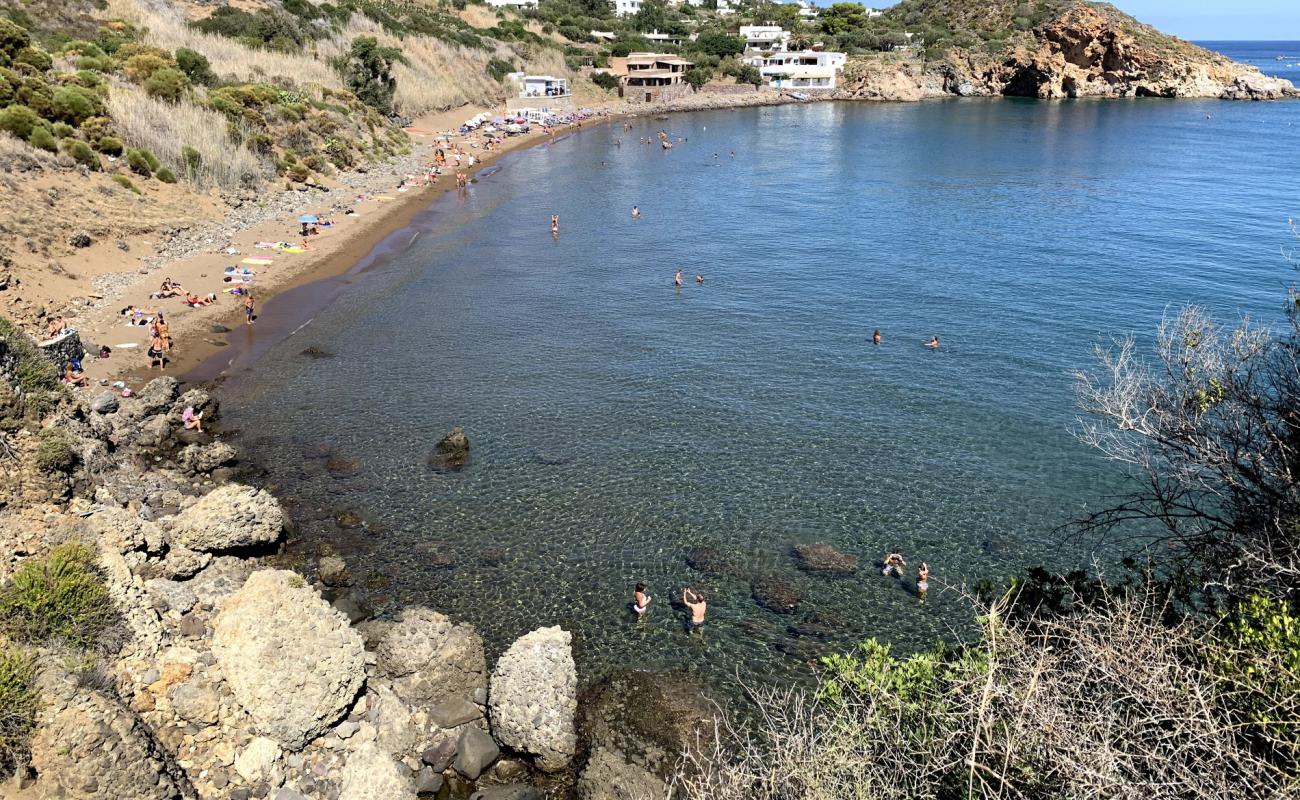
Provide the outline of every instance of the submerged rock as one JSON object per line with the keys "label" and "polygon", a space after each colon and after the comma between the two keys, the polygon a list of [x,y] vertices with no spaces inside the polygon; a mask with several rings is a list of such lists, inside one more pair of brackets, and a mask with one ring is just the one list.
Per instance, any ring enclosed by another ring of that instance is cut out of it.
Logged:
{"label": "submerged rock", "polygon": [[360,465],[355,461],[336,456],[330,456],[326,462],[325,467],[326,471],[334,478],[346,478],[356,476],[360,471]]}
{"label": "submerged rock", "polygon": [[316,359],[334,358],[334,353],[322,349],[315,346],[310,346],[300,351],[299,355],[309,358]]}
{"label": "submerged rock", "polygon": [[256,732],[273,739],[286,749],[297,750],[332,727],[345,713],[365,681],[365,659],[362,640],[344,616],[330,606],[295,573],[281,570],[262,570],[251,574],[241,589],[228,599],[213,622],[212,650],[239,704],[252,718]]}
{"label": "submerged rock", "polygon": [[799,568],[805,571],[830,576],[850,576],[858,569],[858,556],[838,551],[832,545],[822,543],[796,545],[792,550]]}
{"label": "submerged rock", "polygon": [[802,595],[798,588],[775,576],[768,575],[759,578],[751,584],[752,596],[759,605],[777,613],[791,613],[795,611],[802,599]]}
{"label": "submerged rock", "polygon": [[497,739],[515,750],[534,755],[539,768],[550,773],[566,767],[575,752],[576,742],[575,725],[577,676],[571,648],[572,635],[556,626],[532,631],[514,642],[499,659],[492,674],[489,693],[492,730]]}
{"label": "submerged rock", "polygon": [[438,442],[428,460],[429,467],[441,471],[457,471],[464,468],[469,463],[470,455],[470,441],[460,426],[456,426]]}
{"label": "submerged rock", "polygon": [[689,566],[708,576],[715,577],[743,577],[744,569],[740,559],[734,552],[712,544],[704,544],[691,547],[686,552],[686,561]]}

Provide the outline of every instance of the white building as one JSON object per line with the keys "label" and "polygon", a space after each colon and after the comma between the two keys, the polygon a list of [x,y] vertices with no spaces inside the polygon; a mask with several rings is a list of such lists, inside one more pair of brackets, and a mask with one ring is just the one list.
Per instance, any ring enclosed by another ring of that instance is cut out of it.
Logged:
{"label": "white building", "polygon": [[836,88],[838,75],[843,71],[846,59],[846,53],[814,51],[772,53],[768,56],[755,55],[747,59],[749,63],[758,68],[764,82],[774,88],[804,90],[832,90]]}
{"label": "white building", "polygon": [[797,0],[796,3],[799,9],[799,16],[805,21],[812,21],[817,19],[819,15],[819,8],[808,0]]}
{"label": "white building", "polygon": [[565,97],[571,94],[568,86],[567,79],[559,78],[547,75],[525,75],[520,79],[521,87],[520,98],[546,98]]}
{"label": "white building", "polygon": [[656,30],[647,34],[641,34],[641,37],[653,44],[665,44],[679,46],[685,41],[695,38],[693,36],[688,37],[672,34],[660,33]]}
{"label": "white building", "polygon": [[717,0],[717,13],[720,15],[730,15],[736,13],[738,3],[734,0]]}
{"label": "white building", "polygon": [[745,41],[745,51],[750,52],[782,52],[787,50],[790,33],[778,26],[739,26],[739,37]]}
{"label": "white building", "polygon": [[615,0],[615,12],[617,16],[622,17],[632,16],[639,12],[642,6],[642,0]]}
{"label": "white building", "polygon": [[488,5],[494,7],[514,7],[524,9],[534,9],[538,7],[538,0],[486,0]]}

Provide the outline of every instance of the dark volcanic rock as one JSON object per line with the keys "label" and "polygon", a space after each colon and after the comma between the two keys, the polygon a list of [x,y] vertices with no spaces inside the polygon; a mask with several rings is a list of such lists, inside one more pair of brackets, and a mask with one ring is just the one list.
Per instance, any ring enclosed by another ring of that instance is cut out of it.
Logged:
{"label": "dark volcanic rock", "polygon": [[435,470],[444,471],[457,471],[464,468],[468,464],[470,457],[470,443],[468,438],[461,427],[456,426],[438,442],[428,460],[429,466]]}
{"label": "dark volcanic rock", "polygon": [[314,346],[310,346],[299,352],[299,355],[314,359],[322,359],[335,357],[333,353]]}
{"label": "dark volcanic rock", "polygon": [[328,459],[325,466],[326,470],[332,477],[339,478],[345,478],[357,475],[360,471],[360,465],[356,462],[337,456],[333,456]]}
{"label": "dark volcanic rock", "polygon": [[803,597],[798,588],[775,576],[768,576],[759,577],[751,585],[752,596],[759,605],[777,613],[791,613],[796,610]]}
{"label": "dark volcanic rock", "polygon": [[711,544],[704,544],[691,547],[686,552],[686,561],[689,566],[709,576],[716,577],[724,576],[737,577],[743,577],[743,567],[740,559],[732,552]]}
{"label": "dark volcanic rock", "polygon": [[792,549],[799,568],[805,571],[830,576],[850,576],[858,569],[858,556],[841,552],[830,545],[823,543],[797,545]]}

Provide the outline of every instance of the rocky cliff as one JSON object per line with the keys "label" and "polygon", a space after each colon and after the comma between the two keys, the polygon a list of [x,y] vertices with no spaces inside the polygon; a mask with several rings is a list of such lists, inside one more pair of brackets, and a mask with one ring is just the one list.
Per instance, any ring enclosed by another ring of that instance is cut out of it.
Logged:
{"label": "rocky cliff", "polygon": [[995,48],[951,47],[851,60],[846,69],[840,95],[852,99],[916,100],[947,95],[974,96],[1020,96],[1046,99],[1076,97],[1181,97],[1268,100],[1300,96],[1290,81],[1265,76],[1256,69],[1160,32],[1107,5],[1068,0],[1060,4],[1046,20],[1030,30],[1007,37]]}

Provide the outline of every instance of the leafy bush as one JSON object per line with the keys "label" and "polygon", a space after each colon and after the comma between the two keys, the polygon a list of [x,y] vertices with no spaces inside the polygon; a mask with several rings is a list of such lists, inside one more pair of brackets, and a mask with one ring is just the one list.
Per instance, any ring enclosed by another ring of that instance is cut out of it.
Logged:
{"label": "leafy bush", "polygon": [[72,442],[68,435],[60,428],[51,428],[42,430],[35,457],[37,465],[43,470],[50,472],[71,472],[76,463],[76,455],[74,451]]}
{"label": "leafy bush", "polygon": [[88,141],[96,141],[104,137],[117,135],[111,119],[107,116],[96,116],[84,120],[79,127],[82,133]]}
{"label": "leafy bush", "polygon": [[14,373],[19,390],[29,399],[36,396],[47,394],[60,388],[60,376],[55,366],[28,336],[6,319],[0,318],[0,338],[4,338],[11,352],[16,357]]}
{"label": "leafy bush", "polygon": [[96,145],[96,149],[100,152],[109,156],[118,157],[123,153],[124,147],[120,139],[110,136],[105,136],[98,139]]}
{"label": "leafy bush", "polygon": [[1239,689],[1235,704],[1245,723],[1243,734],[1287,771],[1293,773],[1300,764],[1300,732],[1294,722],[1294,698],[1300,697],[1300,616],[1294,615],[1285,603],[1255,595],[1240,605],[1229,618],[1223,634],[1225,647],[1219,659],[1219,672]]}
{"label": "leafy bush", "polygon": [[0,715],[0,778],[9,775],[20,765],[26,761],[28,739],[35,726],[36,716],[39,709],[39,694],[34,685],[36,674],[36,664],[30,655],[10,645],[0,645],[0,707],[3,711]]}
{"label": "leafy bush", "polygon": [[345,82],[360,101],[386,114],[393,112],[393,99],[396,89],[396,79],[391,75],[392,64],[405,61],[399,49],[380,45],[374,37],[360,36],[353,40],[348,54],[340,58],[336,65],[342,74]]}
{"label": "leafy bush", "polygon": [[143,83],[158,70],[174,68],[175,62],[171,59],[170,54],[154,52],[142,52],[131,56],[126,62],[125,71],[128,78],[137,83]]}
{"label": "leafy bush", "polygon": [[15,65],[21,64],[29,66],[37,72],[44,72],[49,70],[53,64],[53,60],[48,54],[43,51],[33,47],[27,47],[18,52],[12,60]]}
{"label": "leafy bush", "polygon": [[185,96],[189,89],[189,80],[185,74],[177,69],[166,67],[154,71],[144,82],[143,87],[148,95],[171,102],[177,102]]}
{"label": "leafy bush", "polygon": [[133,148],[126,150],[127,166],[134,172],[145,177],[151,176],[159,166],[157,159],[148,150]]}
{"label": "leafy bush", "polygon": [[60,87],[54,91],[52,101],[52,112],[51,119],[63,121],[76,126],[86,119],[95,116],[101,116],[104,112],[102,100],[94,91],[81,86],[70,85]]}
{"label": "leafy bush", "polygon": [[493,78],[499,82],[503,82],[505,78],[509,73],[514,72],[514,65],[509,61],[497,58],[491,58],[486,67],[487,73]]}
{"label": "leafy bush", "polygon": [[204,32],[236,39],[252,47],[264,47],[285,52],[297,52],[312,37],[310,31],[298,18],[282,9],[266,8],[251,12],[224,5],[219,7],[207,18],[193,22],[192,26]]}
{"label": "leafy bush", "polygon": [[618,88],[619,82],[618,76],[612,73],[603,71],[591,73],[591,79],[594,84],[606,90],[613,90]]}
{"label": "leafy bush", "polygon": [[30,36],[26,30],[8,19],[0,16],[0,64],[7,65],[12,62],[14,57],[30,44]]}
{"label": "leafy bush", "polygon": [[186,173],[191,177],[197,175],[202,163],[202,157],[200,152],[196,149],[187,145],[181,148],[181,162]]}
{"label": "leafy bush", "polygon": [[90,147],[87,143],[76,139],[67,138],[62,141],[62,150],[77,163],[88,167],[93,170],[99,170],[101,166],[100,158]]}
{"label": "leafy bush", "polygon": [[57,122],[49,127],[54,136],[61,140],[65,138],[74,137],[75,133],[75,129],[66,123],[62,122]]}
{"label": "leafy bush", "polygon": [[28,139],[31,135],[33,130],[40,122],[40,117],[30,108],[24,105],[13,104],[0,111],[0,129],[9,133],[19,139]]}
{"label": "leafy bush", "polygon": [[758,68],[750,64],[741,64],[735,71],[735,76],[737,84],[749,84],[757,87],[761,85],[762,81],[761,73]]}
{"label": "leafy bush", "polygon": [[156,172],[155,176],[161,183],[173,184],[177,182],[177,179],[174,173],[167,167],[163,167]]}
{"label": "leafy bush", "polygon": [[107,55],[101,47],[97,43],[81,40],[74,40],[66,43],[60,48],[60,52],[64,55],[72,55],[96,58],[101,58]]}
{"label": "leafy bush", "polygon": [[96,563],[95,553],[88,545],[78,542],[67,542],[57,546],[45,557],[27,559],[0,589],[0,630],[14,641],[43,644],[59,641],[78,647],[91,647],[99,643],[116,617],[110,598]]}
{"label": "leafy bush", "polygon": [[35,76],[27,76],[22,79],[16,94],[16,98],[19,103],[27,106],[39,116],[47,119],[54,117],[53,90],[42,78]]}
{"label": "leafy bush", "polygon": [[120,186],[129,190],[138,195],[142,193],[140,189],[125,175],[116,174],[111,176],[112,180]]}
{"label": "leafy bush", "polygon": [[51,152],[57,152],[58,148],[58,142],[54,134],[46,127],[41,126],[33,129],[28,141],[34,147]]}
{"label": "leafy bush", "polygon": [[191,49],[182,47],[177,49],[175,53],[175,58],[177,66],[193,84],[209,86],[214,85],[217,81],[217,76],[213,73],[209,60],[202,54]]}

